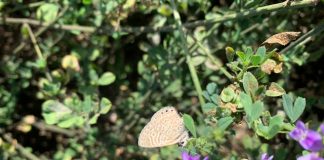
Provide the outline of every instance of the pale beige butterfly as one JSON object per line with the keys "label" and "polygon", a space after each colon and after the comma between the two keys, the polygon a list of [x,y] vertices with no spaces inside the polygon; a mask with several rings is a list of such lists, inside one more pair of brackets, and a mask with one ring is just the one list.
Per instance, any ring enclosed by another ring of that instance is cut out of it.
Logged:
{"label": "pale beige butterfly", "polygon": [[182,146],[184,146],[187,142],[189,138],[189,135],[184,125],[183,119],[182,118],[174,107],[169,106],[161,109],[154,114],[151,119],[148,123],[142,130],[139,136],[138,143],[139,147],[149,148],[162,147],[170,145],[177,144],[177,143]]}

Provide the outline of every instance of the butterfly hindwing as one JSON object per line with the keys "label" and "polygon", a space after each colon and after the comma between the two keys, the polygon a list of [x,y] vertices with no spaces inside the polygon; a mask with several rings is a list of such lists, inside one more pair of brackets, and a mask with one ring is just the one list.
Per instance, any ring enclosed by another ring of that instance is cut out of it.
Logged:
{"label": "butterfly hindwing", "polygon": [[188,134],[186,130],[182,119],[174,107],[164,107],[155,113],[152,117],[150,121],[143,129],[140,134],[138,144],[142,147],[148,148],[161,147],[178,143],[182,143],[186,141],[188,138]]}

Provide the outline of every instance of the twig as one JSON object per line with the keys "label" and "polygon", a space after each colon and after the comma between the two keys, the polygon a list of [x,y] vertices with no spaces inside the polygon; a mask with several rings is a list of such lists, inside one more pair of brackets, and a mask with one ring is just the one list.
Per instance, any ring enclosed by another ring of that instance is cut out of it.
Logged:
{"label": "twig", "polygon": [[34,127],[39,129],[40,130],[50,131],[53,132],[63,134],[69,137],[72,137],[76,135],[76,133],[70,130],[65,129],[58,127],[57,127],[53,125],[49,125],[44,123],[45,122],[39,121],[40,122],[36,122],[31,125],[34,126]]}
{"label": "twig", "polygon": [[34,8],[39,6],[45,3],[44,1],[39,1],[41,2],[36,2],[30,3],[26,5],[19,6],[15,8],[14,8],[11,10],[7,12],[7,14],[10,13],[12,13],[19,10],[27,8]]}
{"label": "twig", "polygon": [[[65,6],[55,19],[49,23],[49,25],[41,27],[41,28],[37,30],[35,34],[35,38],[39,36],[43,33],[54,24],[57,20],[63,16],[67,10],[68,10],[69,6]],[[26,41],[21,42],[14,50],[13,53],[15,54],[22,50],[26,44]]]}
{"label": "twig", "polygon": [[233,80],[234,78],[227,70],[218,63],[217,62],[215,58],[203,45],[200,41],[195,38],[196,37],[191,36],[193,39],[203,51],[208,57],[212,62],[213,63],[218,67],[219,67],[219,69],[228,79]]}
{"label": "twig", "polygon": [[177,27],[180,33],[181,42],[183,45],[184,51],[186,55],[186,58],[189,69],[191,76],[193,82],[196,90],[198,94],[198,98],[201,106],[205,104],[205,101],[202,95],[202,88],[201,88],[199,79],[195,68],[192,62],[189,49],[187,45],[187,41],[182,27],[181,20],[179,13],[177,12],[176,7],[174,0],[171,0],[171,2],[173,10],[173,15],[176,22]]}
{"label": "twig", "polygon": [[[287,7],[285,2],[265,6],[236,13],[226,13],[221,17],[216,19],[210,20],[200,20],[183,24],[182,26],[186,28],[194,28],[198,26],[203,26],[210,25],[216,23],[220,23],[228,21],[240,19],[273,12],[276,11],[301,8],[304,7],[313,6],[317,4],[318,0],[302,0],[298,1],[294,1]],[[92,33],[97,32],[102,34],[105,33],[110,35],[117,31],[111,27],[104,27],[98,28],[90,26],[70,25],[65,25],[57,24],[49,25],[51,24],[33,19],[23,18],[15,18],[9,17],[7,18],[0,18],[0,24],[10,23],[15,24],[27,23],[31,25],[42,26],[49,26],[52,28],[66,30],[72,30]],[[155,27],[149,27],[145,26],[139,27],[120,27],[118,31],[121,32],[131,33],[135,33],[160,32],[169,32],[177,29],[177,25],[167,25],[169,26]]]}
{"label": "twig", "polygon": [[17,150],[25,157],[30,160],[41,160],[38,157],[26,149],[20,144],[17,141],[13,139],[12,138],[9,134],[4,134],[3,137],[6,141],[14,145]]}
{"label": "twig", "polygon": [[[29,25],[28,24],[24,24],[24,27],[26,27],[28,31],[30,38],[32,42],[37,55],[39,59],[41,59],[45,61],[45,58],[44,58],[42,53],[37,43],[37,42],[36,38],[31,29]],[[47,66],[45,66],[45,74],[48,80],[52,81],[53,78],[52,78],[51,74],[49,74]]]}
{"label": "twig", "polygon": [[323,23],[319,25],[315,28],[314,28],[299,38],[295,41],[293,42],[282,50],[279,52],[283,53],[287,52],[290,49],[300,44],[305,40],[309,41],[311,39],[307,39],[313,37],[314,37],[324,31],[324,23]]}
{"label": "twig", "polygon": [[23,27],[27,28],[29,35],[30,38],[32,42],[37,55],[39,59],[44,59],[44,58],[40,49],[37,43],[37,42],[36,38],[31,29],[29,25],[25,23],[23,26]]}

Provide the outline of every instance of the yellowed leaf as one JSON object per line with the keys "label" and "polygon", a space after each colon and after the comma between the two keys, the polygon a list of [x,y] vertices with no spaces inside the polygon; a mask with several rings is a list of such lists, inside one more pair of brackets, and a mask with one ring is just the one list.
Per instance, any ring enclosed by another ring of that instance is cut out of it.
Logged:
{"label": "yellowed leaf", "polygon": [[80,71],[80,67],[78,59],[75,55],[66,55],[62,60],[61,64],[64,69],[71,69],[77,71],[77,72]]}
{"label": "yellowed leaf", "polygon": [[273,70],[275,72],[273,73],[278,73],[282,72],[282,64],[284,63],[279,63],[281,64],[276,65]]}
{"label": "yellowed leaf", "polygon": [[275,61],[271,59],[269,59],[265,61],[261,66],[261,70],[266,73],[268,74],[272,74],[271,73],[276,66],[277,65]]}
{"label": "yellowed leaf", "polygon": [[35,116],[31,115],[25,115],[27,116],[23,117],[22,121],[24,122],[22,123],[31,124],[35,123],[36,119]]}
{"label": "yellowed leaf", "polygon": [[286,45],[297,38],[300,34],[302,32],[283,32],[276,34],[270,37],[265,41],[261,44],[266,44],[270,45],[275,44]]}

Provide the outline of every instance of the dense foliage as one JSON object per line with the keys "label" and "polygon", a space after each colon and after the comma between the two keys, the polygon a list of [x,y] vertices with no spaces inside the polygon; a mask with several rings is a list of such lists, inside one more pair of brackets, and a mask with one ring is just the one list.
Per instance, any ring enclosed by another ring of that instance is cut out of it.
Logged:
{"label": "dense foliage", "polygon": [[[280,160],[302,158],[307,159],[324,157],[323,141],[324,129],[323,121],[324,97],[324,69],[321,63],[324,59],[324,1],[302,0],[280,2],[276,1],[244,0],[225,1],[187,0],[182,1],[170,0],[50,0],[44,1],[0,0],[0,48],[0,159],[52,159],[56,160],[83,159],[148,159],[152,160],[165,159],[196,159],[200,157],[206,159],[276,159]],[[184,123],[191,136],[184,148],[173,145],[159,148],[147,149],[139,147],[137,143],[139,133],[155,112],[165,106],[174,106],[183,116]]]}

